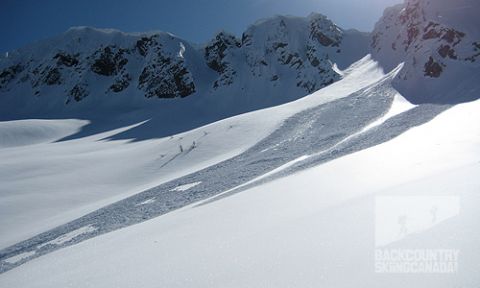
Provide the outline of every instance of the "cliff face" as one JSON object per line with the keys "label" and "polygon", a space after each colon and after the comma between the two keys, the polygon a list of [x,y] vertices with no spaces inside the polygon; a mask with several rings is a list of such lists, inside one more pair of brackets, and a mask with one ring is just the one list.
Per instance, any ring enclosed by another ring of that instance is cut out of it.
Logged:
{"label": "cliff face", "polygon": [[208,74],[208,68],[195,61],[201,54],[184,41],[166,33],[156,33],[141,35],[130,35],[115,31],[83,28],[74,28],[55,38],[43,41],[15,51],[1,60],[0,91],[2,98],[16,98],[11,100],[17,102],[17,109],[37,110],[35,106],[41,109],[63,110],[82,102],[92,105],[97,104],[108,105],[119,101],[114,97],[124,99],[126,105],[140,103],[135,97],[150,98],[165,98],[188,97],[197,91],[193,74]]}
{"label": "cliff face", "polygon": [[[396,83],[397,88],[413,102],[457,102],[477,98],[476,94],[469,90],[474,87],[480,74],[480,21],[471,11],[480,11],[480,2],[473,0],[450,1],[444,0],[408,0],[403,4],[387,9],[373,31],[371,46],[373,56],[388,70],[403,62],[404,66],[397,78]],[[455,98],[452,94],[462,94]]]}
{"label": "cliff face", "polygon": [[280,16],[259,21],[252,25],[239,37],[222,31],[205,44],[197,45],[167,33],[128,34],[113,30],[102,30],[84,27],[74,28],[59,36],[14,51],[0,58],[0,117],[7,118],[61,114],[67,116],[94,110],[102,111],[106,109],[127,111],[147,107],[169,107],[188,102],[189,109],[216,119],[284,103],[300,98],[341,79],[339,68],[345,68],[369,53],[388,71],[403,63],[403,67],[394,82],[395,87],[412,102],[452,103],[478,98],[475,89],[480,67],[480,20],[475,13],[480,10],[480,2],[473,0],[408,0],[403,4],[387,9],[371,34],[342,29],[321,14],[312,14],[305,18]]}
{"label": "cliff face", "polygon": [[[42,111],[78,111],[93,106],[112,106],[139,107],[162,104],[158,99],[167,99],[193,97],[209,106],[216,105],[223,110],[233,107],[234,113],[262,108],[296,99],[337,81],[340,77],[335,68],[334,63],[344,66],[349,65],[367,53],[368,34],[352,31],[344,31],[323,15],[313,14],[306,18],[278,16],[255,23],[238,39],[233,35],[221,31],[205,45],[199,46],[167,33],[128,34],[113,30],[102,30],[84,27],[74,28],[59,36],[16,50],[0,60],[0,97],[11,103],[15,103],[15,108],[26,113]],[[345,39],[359,42],[355,50],[344,45]]]}

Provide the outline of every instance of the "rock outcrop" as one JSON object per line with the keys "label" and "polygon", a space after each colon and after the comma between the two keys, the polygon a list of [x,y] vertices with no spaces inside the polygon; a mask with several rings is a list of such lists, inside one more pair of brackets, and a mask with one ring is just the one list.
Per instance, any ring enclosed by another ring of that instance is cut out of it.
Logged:
{"label": "rock outcrop", "polygon": [[[75,107],[77,103],[82,102],[81,107],[98,106],[109,106],[108,102],[142,105],[163,105],[151,99],[168,99],[194,97],[200,102],[204,101],[206,106],[231,107],[232,111],[225,114],[233,114],[284,103],[311,93],[340,79],[334,64],[345,66],[364,56],[367,52],[368,34],[352,31],[344,31],[323,15],[313,14],[306,18],[278,16],[260,21],[250,26],[240,38],[223,31],[214,36],[206,45],[194,45],[168,33],[128,34],[113,30],[102,30],[85,27],[73,28],[60,36],[19,49],[0,59],[0,98],[14,98],[18,105],[39,105],[38,109],[29,106],[28,110],[67,109],[61,107]],[[353,49],[344,44],[345,39],[358,42]],[[351,50],[360,51],[352,58]]]}
{"label": "rock outcrop", "polygon": [[[397,78],[396,82],[397,88],[414,102],[451,102],[462,101],[466,99],[452,99],[452,89],[461,86],[464,91],[477,80],[471,78],[480,76],[480,55],[478,47],[480,21],[478,17],[469,17],[471,10],[480,11],[480,2],[473,0],[450,1],[446,0],[406,0],[404,4],[387,9],[373,31],[371,46],[373,55],[388,71],[403,61],[404,65]],[[466,98],[476,97],[472,94]],[[476,24],[477,28],[472,29]]]}

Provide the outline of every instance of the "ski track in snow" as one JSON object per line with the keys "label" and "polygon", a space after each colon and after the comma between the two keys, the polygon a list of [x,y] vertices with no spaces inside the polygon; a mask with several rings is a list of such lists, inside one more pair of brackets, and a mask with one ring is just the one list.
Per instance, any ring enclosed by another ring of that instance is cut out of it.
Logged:
{"label": "ski track in snow", "polygon": [[[303,111],[285,120],[281,127],[245,152],[230,159],[183,177],[176,179],[107,206],[70,222],[21,242],[0,251],[0,273],[5,272],[34,258],[104,233],[142,222],[205,199],[201,205],[244,190],[248,188],[337,158],[387,141],[415,126],[425,123],[449,107],[436,105],[422,105],[392,112],[391,108],[397,93],[390,85],[390,79],[387,75],[384,80],[356,92],[347,97],[338,99]],[[7,261],[16,257],[16,261]]]}

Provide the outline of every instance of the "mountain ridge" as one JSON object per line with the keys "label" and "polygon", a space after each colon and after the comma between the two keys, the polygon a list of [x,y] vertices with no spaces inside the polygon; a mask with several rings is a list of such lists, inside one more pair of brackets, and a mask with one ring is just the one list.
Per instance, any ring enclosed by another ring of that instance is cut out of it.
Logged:
{"label": "mountain ridge", "polygon": [[476,99],[480,96],[476,90],[480,68],[480,22],[472,11],[480,11],[480,2],[473,0],[462,0],[453,2],[445,0],[407,0],[403,3],[386,9],[383,16],[377,23],[372,33],[371,54],[387,71],[393,68],[401,62],[405,63],[404,67],[396,79],[394,86],[413,103],[444,103],[453,104]]}
{"label": "mountain ridge", "polygon": [[[313,13],[307,17],[278,16],[260,20],[249,26],[240,39],[225,31],[218,32],[208,43],[194,44],[166,32],[126,33],[113,29],[99,29],[88,27],[73,27],[61,35],[21,48],[0,59],[0,94],[2,98],[12,98],[16,109],[27,107],[26,116],[33,111],[44,110],[44,114],[61,110],[77,110],[69,107],[82,102],[103,102],[107,107],[124,101],[125,107],[144,107],[152,104],[141,98],[159,98],[163,99],[192,97],[203,98],[199,107],[218,105],[223,114],[232,115],[284,103],[306,95],[340,79],[340,75],[335,71],[332,60],[345,67],[364,56],[368,45],[368,34],[352,30],[344,31],[325,16]],[[355,49],[342,46],[342,41],[347,41],[350,37],[359,42]],[[121,101],[105,100],[102,94],[125,99]],[[48,97],[47,104],[35,100]],[[28,94],[19,97],[13,94]]]}
{"label": "mountain ridge", "polygon": [[[480,37],[474,25],[468,24],[478,3],[473,0],[462,0],[458,3],[441,0],[407,0],[403,3],[387,8],[371,33],[352,30],[344,30],[322,14],[312,13],[306,17],[279,15],[258,20],[247,28],[240,37],[222,30],[215,34],[210,41],[202,44],[192,43],[167,32],[156,31],[127,33],[114,29],[100,29],[84,26],[71,28],[61,35],[20,48],[0,58],[0,98],[4,104],[0,109],[2,119],[19,119],[35,117],[90,118],[97,114],[112,114],[116,111],[155,110],[154,114],[170,114],[169,120],[189,122],[194,120],[180,119],[176,115],[197,115],[196,122],[214,121],[246,112],[282,104],[298,99],[341,79],[341,70],[370,53],[387,72],[403,62],[404,66],[393,84],[411,103],[457,103],[479,98],[475,91],[476,77],[479,73]],[[461,15],[468,15],[468,20],[462,19]]]}

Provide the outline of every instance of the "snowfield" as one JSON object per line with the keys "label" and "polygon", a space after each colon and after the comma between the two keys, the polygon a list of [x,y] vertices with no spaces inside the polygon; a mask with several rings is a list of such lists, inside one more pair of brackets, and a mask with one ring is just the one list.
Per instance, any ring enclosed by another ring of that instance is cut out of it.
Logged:
{"label": "snowfield", "polygon": [[[456,105],[411,104],[390,85],[403,65],[386,74],[369,55],[342,72],[343,79],[302,99],[282,105],[236,116],[169,137],[138,141],[114,140],[114,136],[136,128],[144,122],[83,137],[68,138],[89,124],[83,120],[37,120],[0,122],[0,135],[22,135],[7,137],[0,151],[0,230],[5,232],[0,239],[0,287],[231,287],[304,287],[319,286],[352,287],[358,285],[373,287],[451,287],[457,285],[468,287],[480,283],[474,272],[480,268],[475,253],[475,244],[480,237],[477,224],[480,182],[476,176],[480,171],[480,101]],[[377,249],[451,249],[459,252],[458,271],[444,274],[396,274],[375,272]],[[376,206],[387,198],[419,196],[427,201],[436,197],[454,197],[455,201],[438,201],[438,219],[427,225],[410,221],[415,229],[403,228],[401,237],[378,226],[383,218]],[[390,242],[379,247],[377,236],[386,233]]]}
{"label": "snowfield", "polygon": [[88,121],[75,119],[63,120],[54,120],[34,119],[32,120],[28,120],[6,121],[1,123],[0,130],[0,148],[14,147],[54,142],[80,131],[81,127],[89,123]]}
{"label": "snowfield", "polygon": [[[78,139],[54,142],[74,132],[87,123],[82,120],[37,120],[0,122],[0,139],[12,146],[0,150],[0,184],[0,231],[10,231],[0,237],[0,248],[4,248],[79,217],[114,202],[160,184],[205,168],[240,154],[258,142],[280,126],[283,120],[301,111],[348,95],[381,79],[384,75],[375,62],[366,57],[345,71],[346,75],[341,84],[334,84],[310,96],[288,104],[245,114],[223,120],[188,132],[159,139],[131,142],[127,140],[108,141],[110,137],[137,127],[140,123]],[[63,135],[46,139],[38,130],[49,130],[54,135]],[[77,123],[66,132],[63,123]],[[20,139],[15,143],[8,138],[13,133],[18,134],[13,139]],[[189,151],[195,141],[196,148]],[[180,146],[185,150],[180,153]],[[29,133],[22,131],[36,131]]]}
{"label": "snowfield", "polygon": [[[308,287],[316,286],[353,287],[359,285],[369,287],[476,287],[480,280],[475,272],[479,269],[477,244],[480,239],[479,229],[480,181],[477,176],[480,171],[480,101],[456,105],[425,124],[411,129],[390,141],[299,172],[215,201],[205,201],[203,205],[193,204],[148,221],[96,237],[35,259],[0,275],[0,286],[5,287],[212,287]],[[375,239],[375,201],[384,196],[456,197],[460,204],[459,214],[387,245],[391,248],[447,248],[456,249],[460,252],[458,273],[434,274],[402,274],[374,273]]]}
{"label": "snowfield", "polygon": [[401,4],[386,9],[371,33],[342,29],[322,14],[314,13],[305,18],[281,15],[255,22],[239,38],[222,30],[209,42],[197,45],[166,32],[132,33],[86,27],[72,28],[62,35],[31,44],[0,57],[0,273],[0,288],[112,287],[265,287],[480,288],[480,112],[480,21],[478,0],[406,0]]}

